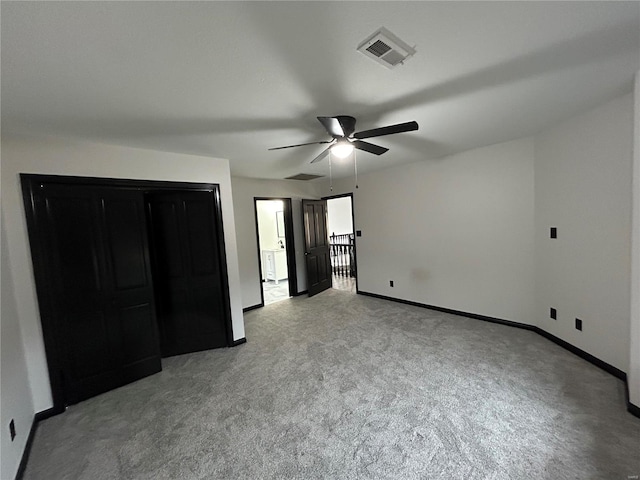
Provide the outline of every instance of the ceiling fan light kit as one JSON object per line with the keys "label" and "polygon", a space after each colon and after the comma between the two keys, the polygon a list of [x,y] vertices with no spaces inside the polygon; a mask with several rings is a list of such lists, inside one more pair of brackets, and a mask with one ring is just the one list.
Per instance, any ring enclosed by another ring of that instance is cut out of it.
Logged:
{"label": "ceiling fan light kit", "polygon": [[340,159],[343,159],[349,156],[354,150],[354,146],[350,142],[346,141],[347,142],[342,141],[337,143],[331,147],[331,151],[334,156]]}

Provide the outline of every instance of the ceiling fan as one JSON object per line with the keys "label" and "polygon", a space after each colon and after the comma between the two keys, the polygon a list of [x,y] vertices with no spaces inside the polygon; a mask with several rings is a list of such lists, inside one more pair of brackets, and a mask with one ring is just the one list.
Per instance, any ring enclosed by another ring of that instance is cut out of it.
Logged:
{"label": "ceiling fan", "polygon": [[332,136],[332,140],[314,142],[271,148],[267,150],[276,150],[316,144],[329,144],[326,149],[310,162],[313,163],[320,161],[331,151],[335,155],[341,158],[348,156],[354,148],[368,152],[376,155],[380,155],[388,151],[388,148],[383,147],[361,140],[364,139],[417,130],[419,125],[415,121],[402,123],[358,132],[354,133],[355,129],[356,120],[353,116],[340,115],[332,117],[317,117],[320,122],[325,128],[328,134]]}

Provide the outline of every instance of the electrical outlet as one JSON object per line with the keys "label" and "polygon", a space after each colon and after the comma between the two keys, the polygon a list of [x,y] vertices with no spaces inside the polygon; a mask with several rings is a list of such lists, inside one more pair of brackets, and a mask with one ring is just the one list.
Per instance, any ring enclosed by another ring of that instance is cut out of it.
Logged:
{"label": "electrical outlet", "polygon": [[395,281],[391,280],[389,282],[390,287],[394,287],[394,282]]}
{"label": "electrical outlet", "polygon": [[556,320],[557,318],[557,312],[555,308],[550,308],[550,318]]}
{"label": "electrical outlet", "polygon": [[362,234],[361,230],[357,230],[356,232],[356,236],[359,237],[363,236],[362,235]]}
{"label": "electrical outlet", "polygon": [[550,230],[550,238],[555,239],[557,238],[557,227],[551,227]]}
{"label": "electrical outlet", "polygon": [[577,318],[575,320],[575,328],[580,331],[582,331],[582,323],[583,323],[581,319]]}
{"label": "electrical outlet", "polygon": [[9,427],[11,439],[12,442],[14,440],[16,436],[15,423],[13,419],[12,418],[9,424]]}

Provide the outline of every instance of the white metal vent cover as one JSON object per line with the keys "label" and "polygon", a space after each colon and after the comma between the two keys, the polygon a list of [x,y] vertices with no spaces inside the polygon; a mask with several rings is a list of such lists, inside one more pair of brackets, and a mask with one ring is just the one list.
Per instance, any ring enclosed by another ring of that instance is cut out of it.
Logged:
{"label": "white metal vent cover", "polygon": [[384,27],[381,28],[359,45],[357,50],[373,60],[390,69],[404,63],[405,60],[415,54],[416,50],[400,39]]}

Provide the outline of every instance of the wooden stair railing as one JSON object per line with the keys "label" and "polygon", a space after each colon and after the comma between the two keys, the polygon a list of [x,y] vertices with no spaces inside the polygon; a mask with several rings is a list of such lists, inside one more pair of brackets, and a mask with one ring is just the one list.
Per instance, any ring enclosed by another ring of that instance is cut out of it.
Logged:
{"label": "wooden stair railing", "polygon": [[330,237],[330,249],[332,272],[335,275],[347,277],[355,277],[356,272],[354,246],[354,236],[353,232],[348,234],[332,234]]}

